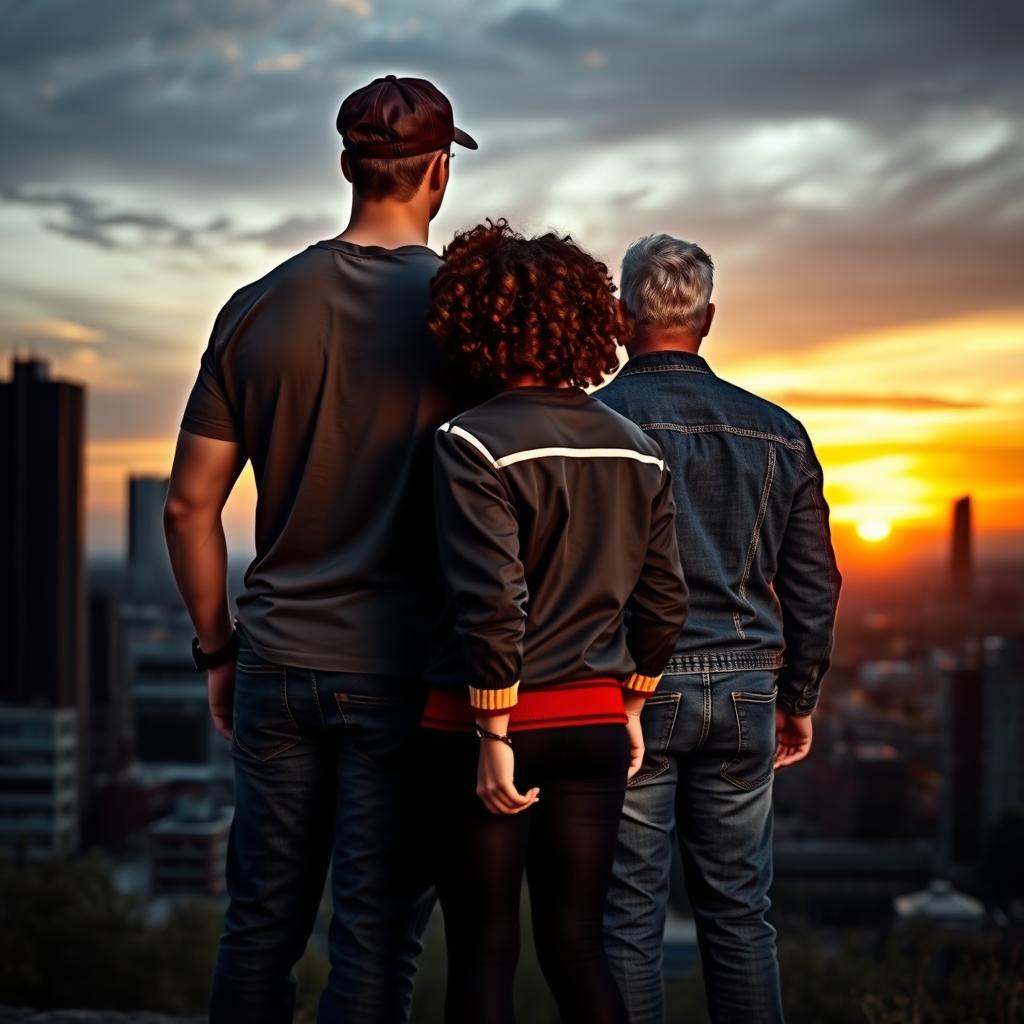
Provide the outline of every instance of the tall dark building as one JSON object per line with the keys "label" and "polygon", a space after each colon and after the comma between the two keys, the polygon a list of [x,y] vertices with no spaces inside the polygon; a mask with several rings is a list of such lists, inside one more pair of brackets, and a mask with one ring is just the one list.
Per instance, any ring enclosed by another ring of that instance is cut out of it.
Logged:
{"label": "tall dark building", "polygon": [[126,669],[126,654],[121,622],[119,594],[94,592],[89,597],[89,632],[91,759],[91,768],[95,781],[110,780],[129,765],[134,757],[132,708]]}
{"label": "tall dark building", "polygon": [[0,384],[0,477],[6,493],[0,504],[0,646],[5,664],[0,674],[0,702],[25,706],[75,707],[84,712],[86,683],[85,584],[83,565],[83,501],[84,389],[79,385],[50,379],[47,364],[35,358],[13,360],[13,379]]}
{"label": "tall dark building", "polygon": [[949,861],[957,865],[974,864],[980,855],[983,824],[984,732],[984,690],[982,673],[977,667],[957,667],[951,671],[949,678],[947,729],[947,761],[946,768],[947,788],[945,798],[946,850]]}
{"label": "tall dark building", "polygon": [[129,512],[128,530],[129,546],[129,589],[132,600],[172,604],[177,608],[180,600],[174,584],[163,527],[163,508],[169,485],[169,477],[131,476],[129,480],[128,508]]}
{"label": "tall dark building", "polygon": [[953,503],[952,539],[950,569],[950,582],[954,592],[966,598],[970,597],[973,591],[973,568],[971,514],[971,496],[964,496]]}
{"label": "tall dark building", "polygon": [[76,848],[87,777],[89,716],[83,526],[84,388],[50,378],[45,361],[14,358],[12,379],[0,384],[0,594],[0,731],[5,757],[0,767],[0,849],[41,857],[72,852]]}

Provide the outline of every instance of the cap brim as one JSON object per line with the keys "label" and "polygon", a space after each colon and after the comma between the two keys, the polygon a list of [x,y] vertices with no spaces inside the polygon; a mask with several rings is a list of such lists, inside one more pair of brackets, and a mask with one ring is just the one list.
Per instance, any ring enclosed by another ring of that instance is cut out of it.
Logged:
{"label": "cap brim", "polygon": [[479,148],[477,142],[466,132],[456,127],[454,130],[454,137],[453,141],[458,144],[471,150],[475,150]]}

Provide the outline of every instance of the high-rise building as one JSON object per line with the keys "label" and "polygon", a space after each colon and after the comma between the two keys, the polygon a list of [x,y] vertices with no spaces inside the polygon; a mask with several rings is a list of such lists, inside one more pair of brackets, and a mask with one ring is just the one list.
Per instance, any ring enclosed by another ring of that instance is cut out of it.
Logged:
{"label": "high-rise building", "polygon": [[948,673],[946,793],[944,802],[946,854],[953,865],[974,864],[981,852],[983,822],[981,801],[984,761],[984,696],[983,675],[979,668],[971,666],[957,666]]}
{"label": "high-rise building", "polygon": [[973,568],[971,510],[971,496],[964,496],[954,502],[952,518],[952,536],[950,570],[950,584],[955,593],[965,599],[970,599],[973,592]]}
{"label": "high-rise building", "polygon": [[170,480],[166,477],[132,476],[129,480],[129,530],[129,587],[132,600],[159,603],[179,603],[174,585],[163,528],[163,508]]}
{"label": "high-rise building", "polygon": [[17,707],[0,706],[0,853],[42,859],[74,852],[79,842],[80,817],[77,714],[74,708]]}
{"label": "high-rise building", "polygon": [[4,734],[0,812],[0,834],[15,843],[27,842],[32,852],[71,852],[78,843],[78,824],[88,776],[89,713],[83,525],[85,391],[80,385],[51,379],[45,362],[34,358],[14,359],[11,379],[0,383],[0,479],[5,487],[0,509],[0,725]]}
{"label": "high-rise building", "polygon": [[219,807],[203,801],[181,800],[173,814],[153,824],[150,830],[150,851],[153,890],[161,894],[221,895],[224,890],[224,869],[232,816],[231,808]]}
{"label": "high-rise building", "polygon": [[121,619],[120,594],[97,591],[89,595],[89,633],[91,756],[91,769],[95,782],[110,782],[132,762],[134,753],[132,707],[126,669],[126,652]]}
{"label": "high-rise building", "polygon": [[984,643],[985,706],[984,725],[984,770],[982,809],[986,826],[992,826],[1007,814],[1024,814],[1024,638],[990,637]]}
{"label": "high-rise building", "polygon": [[83,460],[85,392],[81,385],[50,379],[46,363],[34,358],[14,360],[12,380],[0,383],[0,476],[6,493],[0,504],[0,649],[4,653],[0,673],[0,702],[8,704],[77,708],[84,718],[86,707],[85,583],[83,565]]}

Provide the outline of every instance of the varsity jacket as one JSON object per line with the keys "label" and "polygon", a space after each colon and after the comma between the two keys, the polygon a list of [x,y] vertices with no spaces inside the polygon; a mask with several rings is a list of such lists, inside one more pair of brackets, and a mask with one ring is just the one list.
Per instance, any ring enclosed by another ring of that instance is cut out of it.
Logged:
{"label": "varsity jacket", "polygon": [[502,710],[516,705],[519,688],[612,677],[634,692],[653,692],[685,621],[688,594],[678,555],[670,471],[656,442],[634,424],[578,388],[528,387],[510,389],[441,425],[435,436],[434,485],[436,524],[441,564],[453,600],[454,645],[436,659],[427,677],[432,686],[468,686],[471,706],[484,710]]}

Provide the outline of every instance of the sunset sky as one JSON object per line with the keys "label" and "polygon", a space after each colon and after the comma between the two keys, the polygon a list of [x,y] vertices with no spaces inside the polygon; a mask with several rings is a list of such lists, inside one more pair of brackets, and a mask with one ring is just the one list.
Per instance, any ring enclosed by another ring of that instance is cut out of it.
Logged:
{"label": "sunset sky", "polygon": [[[702,243],[716,259],[718,316],[705,353],[717,372],[788,407],[806,423],[822,457],[839,540],[851,560],[934,543],[947,526],[951,498],[972,493],[983,553],[1024,553],[1024,4],[935,0],[749,0],[540,3],[382,0],[176,0],[154,4],[106,0],[9,0],[0,43],[0,354],[31,350],[51,358],[57,373],[89,384],[88,527],[92,551],[120,550],[128,472],[167,472],[180,411],[216,312],[231,292],[299,249],[343,228],[350,196],[337,168],[336,108],[343,95],[382,73],[430,77],[452,97],[458,123],[479,139],[480,152],[457,151],[449,197],[430,239],[437,249],[459,227],[502,214],[526,231],[561,228],[617,268],[624,247],[636,236],[662,230]],[[247,549],[252,490],[248,481],[230,507],[232,545]]]}

